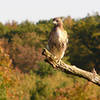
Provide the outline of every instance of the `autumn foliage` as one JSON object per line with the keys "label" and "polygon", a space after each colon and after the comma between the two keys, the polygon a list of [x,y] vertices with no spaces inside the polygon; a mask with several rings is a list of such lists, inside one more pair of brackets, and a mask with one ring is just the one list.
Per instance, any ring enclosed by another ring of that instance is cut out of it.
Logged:
{"label": "autumn foliage", "polygon": [[[100,87],[97,86],[91,83],[84,79],[58,71],[53,69],[50,65],[45,62],[44,61],[44,57],[42,54],[42,50],[47,44],[49,34],[53,26],[52,21],[52,19],[48,20],[41,20],[35,24],[32,22],[27,21],[27,20],[19,24],[15,21],[11,21],[13,22],[11,23],[8,22],[4,24],[0,23],[0,100],[100,100]],[[77,20],[73,19],[69,16],[64,19],[64,27],[67,31],[69,36],[69,42],[68,49],[65,54],[63,61],[66,63],[73,64],[83,69],[90,71],[95,67],[96,71],[100,74],[100,21],[100,17],[98,13],[93,14],[95,15],[89,15],[84,18],[82,18]]]}

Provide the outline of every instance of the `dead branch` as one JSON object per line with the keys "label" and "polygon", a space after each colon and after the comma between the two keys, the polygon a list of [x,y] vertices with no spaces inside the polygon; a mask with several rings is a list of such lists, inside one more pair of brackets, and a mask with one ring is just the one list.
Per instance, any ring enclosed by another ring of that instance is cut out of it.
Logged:
{"label": "dead branch", "polygon": [[61,60],[59,64],[58,62],[54,55],[51,54],[48,50],[44,48],[43,51],[43,53],[42,54],[46,56],[46,62],[47,60],[49,64],[50,64],[55,68],[59,68],[59,69],[64,71],[65,72],[70,72],[75,75],[82,77],[94,83],[95,84],[100,86],[100,76],[98,74],[94,74],[94,73],[83,70],[78,68],[78,67],[71,65],[66,64],[62,61]]}

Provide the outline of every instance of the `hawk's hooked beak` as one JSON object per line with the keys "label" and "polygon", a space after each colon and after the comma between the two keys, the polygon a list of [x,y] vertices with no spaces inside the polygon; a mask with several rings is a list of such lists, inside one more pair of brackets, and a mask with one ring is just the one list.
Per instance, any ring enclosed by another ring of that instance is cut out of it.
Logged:
{"label": "hawk's hooked beak", "polygon": [[53,21],[53,24],[57,25],[57,22],[55,21]]}

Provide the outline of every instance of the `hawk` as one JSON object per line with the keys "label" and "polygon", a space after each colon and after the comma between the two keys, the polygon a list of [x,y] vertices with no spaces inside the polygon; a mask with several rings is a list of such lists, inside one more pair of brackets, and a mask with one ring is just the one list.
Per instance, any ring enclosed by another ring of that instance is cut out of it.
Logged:
{"label": "hawk", "polygon": [[48,49],[57,59],[59,62],[61,60],[65,53],[66,47],[67,49],[68,37],[67,32],[65,31],[63,27],[63,23],[61,19],[59,18],[54,18],[53,21],[54,27],[51,32],[49,37],[48,44]]}

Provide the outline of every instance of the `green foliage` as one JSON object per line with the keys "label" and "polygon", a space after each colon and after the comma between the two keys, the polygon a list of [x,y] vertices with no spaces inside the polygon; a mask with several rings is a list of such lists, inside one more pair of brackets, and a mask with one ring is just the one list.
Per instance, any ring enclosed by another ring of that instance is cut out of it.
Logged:
{"label": "green foliage", "polygon": [[52,75],[56,73],[56,71],[53,71],[55,70],[51,67],[50,66],[50,65],[44,62],[39,62],[38,64],[39,68],[36,72],[38,76],[39,75],[42,77],[49,76],[47,75]]}
{"label": "green foliage", "polygon": [[36,24],[36,28],[35,31],[39,34],[46,34],[44,35],[48,36],[53,26],[52,23],[52,19],[48,21],[40,21]]}
{"label": "green foliage", "polygon": [[6,97],[6,87],[5,89],[6,86],[3,81],[5,80],[3,79],[2,75],[0,75],[0,100],[7,100]]}
{"label": "green foliage", "polygon": [[[32,22],[27,21],[27,20],[19,24],[15,21],[9,22],[5,24],[0,23],[0,100],[54,100],[99,100],[100,98],[100,89],[97,85],[92,84],[81,78],[58,71],[56,71],[48,64],[44,62],[43,63],[44,58],[41,53],[42,53],[42,48],[44,48],[47,44],[49,34],[53,26],[52,21],[52,19],[48,20],[41,20],[35,24]],[[87,70],[91,70],[94,66],[99,74],[100,71],[100,38],[100,16],[97,12],[95,15],[88,15],[87,17],[80,19],[77,20],[73,19],[69,16],[64,19],[64,27],[67,31],[69,36],[69,42],[67,50],[63,59],[64,62],[71,64],[73,64],[81,68]]]}
{"label": "green foliage", "polygon": [[23,33],[34,32],[35,27],[34,23],[30,22],[27,20],[23,22],[18,26],[18,30],[21,32],[19,33]]}
{"label": "green foliage", "polygon": [[31,96],[32,94],[31,99],[32,100],[40,100],[41,97],[41,100],[45,100],[48,99],[48,98],[50,94],[50,87],[49,89],[48,84],[43,82],[44,81],[38,80],[36,82],[36,87],[32,89],[34,90],[31,91]]}
{"label": "green foliage", "polygon": [[[98,58],[99,52],[98,53],[99,49],[99,46],[100,42],[98,37],[94,37],[96,32],[97,34],[100,31],[98,27],[99,24],[97,20],[97,16],[90,16],[88,17],[87,17],[83,19],[81,19],[74,24],[72,28],[72,32],[73,31],[70,35],[69,42],[70,40],[69,49],[69,53],[70,57],[69,61],[73,64],[74,64],[84,69],[88,69],[90,67],[90,69],[95,66],[97,66],[98,69],[100,65],[99,61],[98,63],[99,56]],[[79,59],[74,59],[77,57]],[[86,66],[85,68],[83,67]],[[89,67],[87,67],[88,65]]]}

